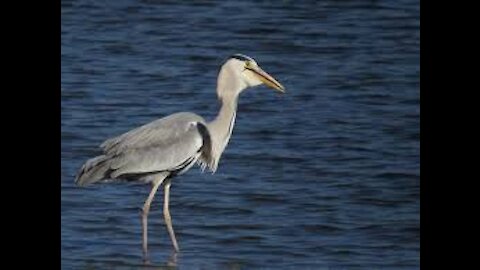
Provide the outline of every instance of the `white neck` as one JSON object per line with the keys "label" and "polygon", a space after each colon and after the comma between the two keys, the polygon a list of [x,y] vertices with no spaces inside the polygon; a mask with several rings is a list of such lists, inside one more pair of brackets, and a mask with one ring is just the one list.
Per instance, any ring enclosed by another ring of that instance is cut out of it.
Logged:
{"label": "white neck", "polygon": [[224,150],[228,143],[232,133],[235,121],[238,99],[241,92],[249,86],[247,84],[239,71],[243,68],[243,63],[238,62],[228,62],[222,66],[217,79],[217,95],[221,103],[221,108],[216,118],[207,125],[210,134],[211,144],[211,153],[208,161],[208,165],[213,172],[217,169],[219,160]]}
{"label": "white neck", "polygon": [[221,107],[219,112],[216,118],[208,124],[208,129],[210,133],[212,147],[212,151],[211,153],[213,161],[212,171],[215,171],[218,165],[219,160],[224,150],[228,143],[232,133],[235,121],[237,106],[237,102],[238,98],[236,96],[234,99],[228,100],[221,100]]}
{"label": "white neck", "polygon": [[217,82],[217,95],[221,102],[221,108],[216,118],[207,125],[210,133],[212,147],[210,167],[214,172],[217,169],[218,163],[221,156],[230,139],[233,129],[235,121],[238,99],[239,94],[248,86],[232,71],[234,70],[225,65],[221,70]]}

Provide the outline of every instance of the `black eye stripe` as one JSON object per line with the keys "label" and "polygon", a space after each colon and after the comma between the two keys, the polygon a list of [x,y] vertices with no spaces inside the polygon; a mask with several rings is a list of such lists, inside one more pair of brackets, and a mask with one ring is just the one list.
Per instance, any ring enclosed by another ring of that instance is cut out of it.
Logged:
{"label": "black eye stripe", "polygon": [[253,59],[245,55],[239,54],[235,54],[233,55],[232,55],[228,58],[232,58],[242,61],[254,61]]}

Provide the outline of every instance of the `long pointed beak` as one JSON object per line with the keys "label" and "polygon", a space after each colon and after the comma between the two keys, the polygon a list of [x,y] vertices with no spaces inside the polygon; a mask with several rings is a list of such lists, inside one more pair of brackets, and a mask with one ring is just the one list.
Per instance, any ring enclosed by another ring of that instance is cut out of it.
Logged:
{"label": "long pointed beak", "polygon": [[253,66],[255,67],[247,67],[247,69],[251,71],[266,85],[283,93],[285,93],[285,89],[283,85],[282,85],[275,79],[274,78],[259,67],[257,66]]}

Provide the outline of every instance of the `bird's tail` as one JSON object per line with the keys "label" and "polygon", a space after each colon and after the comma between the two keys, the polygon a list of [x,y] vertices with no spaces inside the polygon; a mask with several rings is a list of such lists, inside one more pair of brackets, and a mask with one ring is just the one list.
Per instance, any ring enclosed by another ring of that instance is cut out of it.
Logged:
{"label": "bird's tail", "polygon": [[109,177],[110,165],[109,159],[106,155],[101,155],[90,159],[82,166],[77,175],[75,179],[75,183],[79,186],[83,186],[97,182],[98,182]]}

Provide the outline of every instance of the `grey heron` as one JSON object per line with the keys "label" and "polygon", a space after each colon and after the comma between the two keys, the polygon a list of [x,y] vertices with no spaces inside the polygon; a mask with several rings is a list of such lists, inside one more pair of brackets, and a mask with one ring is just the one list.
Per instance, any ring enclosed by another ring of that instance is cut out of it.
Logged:
{"label": "grey heron", "polygon": [[285,89],[278,81],[261,69],[255,60],[245,55],[239,54],[234,54],[227,59],[221,67],[217,79],[217,96],[221,103],[220,111],[213,121],[207,122],[200,116],[189,112],[176,113],[154,121],[113,138],[108,139],[100,145],[103,153],[86,161],[77,174],[75,182],[79,187],[105,180],[120,179],[143,182],[152,184],[152,188],[143,206],[142,213],[142,243],[144,255],[147,255],[147,221],[150,205],[158,188],[163,182],[164,194],[164,206],[163,211],[165,223],[175,251],[180,251],[174,232],[169,207],[169,197],[172,177],[185,173],[197,162],[203,169],[207,168],[213,172],[217,170],[219,160],[229,141],[235,121],[238,99],[241,92],[247,88],[264,84],[283,93]]}

